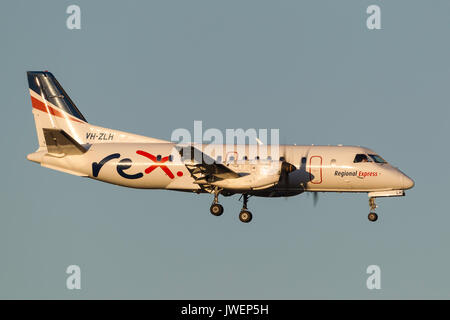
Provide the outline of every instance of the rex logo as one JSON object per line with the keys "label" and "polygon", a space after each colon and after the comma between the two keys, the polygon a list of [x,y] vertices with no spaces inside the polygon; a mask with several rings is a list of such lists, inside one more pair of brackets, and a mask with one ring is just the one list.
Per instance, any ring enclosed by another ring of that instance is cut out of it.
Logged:
{"label": "rex logo", "polygon": [[[159,156],[155,156],[147,152],[141,150],[137,150],[136,153],[147,158],[155,163],[151,165],[144,170],[145,174],[149,174],[157,168],[161,168],[166,174],[170,179],[174,179],[174,175],[167,165],[162,164],[169,160],[170,156],[163,157]],[[133,163],[131,159],[127,158],[124,158],[117,163],[116,169],[119,175],[127,179],[137,179],[141,178],[145,175],[141,172],[134,174],[129,174],[124,171],[131,168]],[[105,164],[111,160],[118,159],[122,156],[118,153],[114,153],[107,156],[98,162],[92,162],[92,173],[94,177],[98,177],[99,173],[101,169]],[[180,177],[184,174],[179,170],[176,174]]]}

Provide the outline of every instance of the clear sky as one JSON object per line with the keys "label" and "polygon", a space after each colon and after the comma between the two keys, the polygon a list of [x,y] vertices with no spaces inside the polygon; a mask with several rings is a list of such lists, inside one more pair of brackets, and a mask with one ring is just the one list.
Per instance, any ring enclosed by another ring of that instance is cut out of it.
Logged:
{"label": "clear sky", "polygon": [[[450,46],[450,1],[317,1],[205,1],[3,1],[0,15],[2,122],[0,129],[1,148],[0,217],[0,298],[182,298],[203,299],[396,298],[450,298],[450,218],[448,206],[448,161]],[[202,120],[205,128],[280,128],[280,143],[361,145],[370,147],[414,179],[417,185],[403,198],[378,199],[379,222],[368,222],[368,197],[364,194],[322,194],[315,208],[311,196],[303,195],[287,199],[250,198],[253,222],[245,225],[237,219],[241,204],[236,196],[220,200],[226,209],[222,217],[213,217],[209,212],[212,196],[164,191],[128,189],[49,170],[26,160],[26,155],[38,148],[25,71],[46,69],[53,72],[90,123],[168,140],[175,128],[193,129],[194,120]],[[66,267],[73,264],[81,266],[82,290],[66,290]],[[81,7],[81,30],[66,29],[66,7],[72,3]],[[381,290],[366,289],[366,267],[377,264],[381,269]],[[382,30],[366,29],[367,7],[372,4],[380,5]]]}

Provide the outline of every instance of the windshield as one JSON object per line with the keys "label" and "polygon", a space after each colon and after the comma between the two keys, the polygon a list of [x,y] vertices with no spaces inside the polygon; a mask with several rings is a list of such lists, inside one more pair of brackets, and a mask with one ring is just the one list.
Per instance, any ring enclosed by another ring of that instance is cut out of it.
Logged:
{"label": "windshield", "polygon": [[379,163],[387,163],[381,156],[374,154],[369,154],[370,158],[372,158],[374,162]]}
{"label": "windshield", "polygon": [[354,159],[354,163],[367,162],[371,162],[372,160],[368,158],[366,154],[357,154]]}

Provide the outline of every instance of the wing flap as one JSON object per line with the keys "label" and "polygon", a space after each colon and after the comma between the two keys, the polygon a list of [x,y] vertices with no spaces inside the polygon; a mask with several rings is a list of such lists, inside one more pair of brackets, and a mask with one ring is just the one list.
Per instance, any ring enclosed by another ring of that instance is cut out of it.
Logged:
{"label": "wing flap", "polygon": [[203,185],[207,185],[216,180],[239,178],[240,175],[226,166],[220,163],[216,163],[215,160],[193,146],[187,147],[180,147],[178,150],[185,164],[191,175],[195,180],[197,184]]}

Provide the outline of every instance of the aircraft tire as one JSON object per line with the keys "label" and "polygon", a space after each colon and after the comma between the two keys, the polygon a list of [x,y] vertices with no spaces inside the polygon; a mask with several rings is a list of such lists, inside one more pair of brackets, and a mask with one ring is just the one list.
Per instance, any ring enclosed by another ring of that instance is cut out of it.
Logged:
{"label": "aircraft tire", "polygon": [[241,222],[248,223],[252,220],[252,216],[251,212],[246,210],[242,210],[239,215],[239,218]]}
{"label": "aircraft tire", "polygon": [[368,216],[369,221],[374,222],[378,220],[378,215],[374,212],[370,212]]}
{"label": "aircraft tire", "polygon": [[215,216],[219,216],[223,214],[224,210],[223,206],[217,203],[218,204],[212,204],[210,208],[210,213],[214,215]]}

